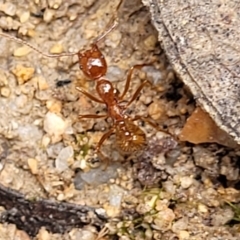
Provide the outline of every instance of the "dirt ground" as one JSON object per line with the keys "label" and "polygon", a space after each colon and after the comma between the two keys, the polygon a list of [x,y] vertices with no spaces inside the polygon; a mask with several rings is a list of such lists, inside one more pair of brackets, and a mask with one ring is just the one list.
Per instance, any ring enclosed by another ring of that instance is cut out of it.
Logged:
{"label": "dirt ground", "polygon": [[[9,240],[45,240],[144,239],[218,240],[239,239],[240,206],[239,181],[239,151],[214,144],[195,145],[178,141],[177,137],[188,117],[195,108],[195,103],[190,93],[177,78],[169,65],[157,40],[157,34],[151,23],[149,12],[138,0],[124,1],[117,14],[119,19],[119,25],[98,44],[108,63],[107,77],[121,93],[124,88],[128,70],[134,65],[150,63],[150,65],[136,71],[131,82],[130,90],[126,96],[126,102],[131,97],[143,80],[148,79],[152,84],[141,91],[139,98],[126,110],[131,117],[140,115],[157,125],[162,131],[143,121],[134,121],[145,133],[147,140],[147,146],[139,151],[126,153],[119,151],[114,134],[103,143],[102,152],[110,161],[107,166],[95,153],[94,149],[104,133],[113,125],[110,119],[79,119],[79,114],[101,114],[106,111],[106,106],[92,101],[75,89],[78,85],[96,97],[95,81],[88,81],[76,64],[77,56],[56,58],[48,58],[24,45],[0,36],[0,184],[0,210],[1,214],[0,239]],[[87,50],[95,38],[104,31],[115,11],[118,1],[89,0],[85,2],[76,0],[20,1],[0,1],[0,27],[4,33],[21,38],[44,53],[59,54],[65,52],[75,52]]]}

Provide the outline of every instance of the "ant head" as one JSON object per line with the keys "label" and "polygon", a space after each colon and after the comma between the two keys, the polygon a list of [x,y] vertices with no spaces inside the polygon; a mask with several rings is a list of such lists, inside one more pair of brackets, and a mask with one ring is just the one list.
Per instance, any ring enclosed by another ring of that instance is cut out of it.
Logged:
{"label": "ant head", "polygon": [[92,44],[90,50],[86,50],[84,53],[78,52],[79,64],[80,68],[84,74],[86,76],[90,79],[96,80],[100,78],[106,74],[107,68],[107,64],[105,59],[103,55],[99,49],[98,48],[96,44]]}

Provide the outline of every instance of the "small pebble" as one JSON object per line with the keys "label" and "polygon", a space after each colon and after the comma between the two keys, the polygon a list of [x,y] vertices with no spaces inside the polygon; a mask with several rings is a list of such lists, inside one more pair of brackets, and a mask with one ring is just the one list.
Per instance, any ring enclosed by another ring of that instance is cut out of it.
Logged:
{"label": "small pebble", "polygon": [[114,206],[106,204],[105,203],[104,208],[106,212],[106,215],[111,218],[117,217],[120,213],[121,208],[117,206]]}
{"label": "small pebble", "polygon": [[46,90],[50,87],[49,86],[46,80],[43,76],[38,76],[33,79],[37,81],[39,90]]}
{"label": "small pebble", "polygon": [[83,229],[83,230],[80,231],[82,232],[77,232],[76,237],[74,239],[78,240],[77,239],[81,240],[79,239],[84,240],[96,240],[97,238],[96,234],[91,231]]}
{"label": "small pebble", "polygon": [[150,117],[154,120],[158,120],[159,119],[165,115],[165,108],[160,102],[156,101],[152,102],[148,108],[148,113]]}
{"label": "small pebble", "polygon": [[59,43],[56,43],[55,45],[51,47],[50,52],[50,53],[54,54],[58,54],[63,52],[63,45]]}
{"label": "small pebble", "polygon": [[181,186],[181,187],[185,189],[189,188],[192,184],[193,183],[193,179],[191,177],[185,176],[180,178]]}
{"label": "small pebble", "polygon": [[108,169],[100,168],[102,167],[91,169],[90,171],[86,172],[80,172],[77,174],[76,175],[74,182],[76,189],[80,189],[79,190],[84,186],[84,182],[90,185],[98,186],[99,185],[108,182],[109,180],[117,177],[117,173],[116,170],[119,166],[119,164],[111,164],[111,165],[106,168]]}
{"label": "small pebble", "polygon": [[43,147],[47,147],[50,143],[51,142],[51,138],[47,135],[44,135],[42,139],[42,145]]}
{"label": "small pebble", "polygon": [[13,16],[16,14],[16,9],[17,11],[16,5],[9,2],[5,2],[7,3],[1,3],[0,6],[0,11],[4,12],[6,15]]}
{"label": "small pebble", "polygon": [[74,149],[70,146],[63,148],[59,153],[59,154],[56,159],[55,162],[56,169],[60,172],[64,171],[64,170],[68,169],[68,162],[69,158],[72,158],[74,153],[73,150]]}
{"label": "small pebble", "polygon": [[68,124],[67,123],[63,118],[58,115],[54,113],[48,112],[45,117],[44,120],[44,129],[51,137],[52,144],[60,141],[62,137],[62,135],[65,131],[67,127]]}
{"label": "small pebble", "polygon": [[55,113],[60,113],[62,109],[62,102],[54,99],[55,100],[49,100],[46,102],[46,106],[49,111]]}
{"label": "small pebble", "polygon": [[37,236],[37,240],[50,240],[51,238],[50,234],[49,233],[45,228],[41,228]]}
{"label": "small pebble", "polygon": [[190,235],[189,232],[185,231],[186,230],[181,230],[181,232],[180,230],[178,234],[179,240],[185,240],[189,239]]}
{"label": "small pebble", "polygon": [[28,234],[25,232],[21,230],[17,230],[15,233],[14,239],[17,240],[31,240]]}
{"label": "small pebble", "polygon": [[157,42],[157,38],[156,35],[151,35],[147,37],[144,41],[145,46],[150,50],[154,50]]}
{"label": "small pebble", "polygon": [[48,0],[48,4],[49,8],[58,9],[62,3],[62,0]]}
{"label": "small pebble", "polygon": [[28,55],[31,51],[31,50],[32,49],[27,46],[23,46],[21,47],[20,47],[14,50],[13,55],[16,57],[20,57]]}
{"label": "small pebble", "polygon": [[18,17],[20,18],[20,22],[23,23],[27,22],[29,20],[30,16],[30,12],[29,11],[25,11]]}
{"label": "small pebble", "polygon": [[198,211],[202,213],[207,213],[208,211],[208,209],[206,205],[200,203],[199,205],[198,203]]}
{"label": "small pebble", "polygon": [[37,160],[33,158],[29,158],[28,161],[28,165],[32,174],[34,174],[34,175],[38,173],[38,161]]}
{"label": "small pebble", "polygon": [[47,8],[44,12],[43,19],[46,23],[52,22],[51,21],[53,18],[54,14],[54,10],[50,9]]}
{"label": "small pebble", "polygon": [[24,83],[31,79],[35,71],[35,69],[30,67],[25,67],[21,65],[17,65],[13,70],[12,68],[12,72],[16,77],[19,85],[25,84]]}
{"label": "small pebble", "polygon": [[6,97],[6,98],[10,96],[11,92],[12,91],[8,88],[10,87],[2,87],[0,91],[1,92],[1,96]]}

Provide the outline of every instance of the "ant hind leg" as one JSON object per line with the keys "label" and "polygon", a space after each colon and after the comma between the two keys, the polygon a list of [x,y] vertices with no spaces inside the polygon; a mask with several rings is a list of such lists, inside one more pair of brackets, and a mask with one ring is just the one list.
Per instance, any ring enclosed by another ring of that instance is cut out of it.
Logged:
{"label": "ant hind leg", "polygon": [[163,129],[155,123],[150,120],[149,118],[141,116],[136,116],[131,120],[134,121],[140,120],[144,122],[145,122],[150,125],[150,126],[154,128],[158,131],[163,132],[169,135],[169,131],[168,133],[167,131]]}
{"label": "ant hind leg", "polygon": [[100,149],[105,140],[108,139],[115,130],[115,129],[114,125],[110,130],[103,135],[98,143],[95,151],[102,161],[105,163],[104,169],[105,171],[108,166],[110,162],[110,159],[104,155]]}

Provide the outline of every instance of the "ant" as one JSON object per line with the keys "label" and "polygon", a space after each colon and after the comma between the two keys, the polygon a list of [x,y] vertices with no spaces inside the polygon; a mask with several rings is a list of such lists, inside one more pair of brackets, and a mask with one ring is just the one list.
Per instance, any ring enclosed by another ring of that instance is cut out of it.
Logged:
{"label": "ant", "polygon": [[[133,73],[135,69],[139,70],[146,66],[153,65],[151,64],[141,64],[135,65],[129,70],[123,92],[121,94],[118,89],[114,88],[111,82],[104,78],[108,67],[104,56],[98,47],[98,43],[118,25],[118,18],[115,14],[113,19],[105,31],[100,36],[96,38],[90,46],[90,49],[84,51],[80,51],[76,53],[67,53],[55,55],[56,54],[45,54],[29,44],[22,40],[0,32],[0,36],[8,37],[10,39],[26,45],[38,52],[47,57],[56,57],[78,55],[78,62],[74,63],[74,64],[78,63],[81,70],[88,79],[96,82],[96,91],[99,97],[96,97],[82,88],[76,87],[77,90],[93,101],[106,105],[107,111],[105,115],[90,114],[84,115],[79,115],[79,119],[90,118],[110,118],[112,121],[112,126],[101,138],[96,147],[96,153],[102,158],[107,159],[101,151],[101,147],[106,139],[108,139],[114,132],[116,136],[116,146],[122,151],[126,153],[130,153],[142,150],[147,144],[146,135],[142,129],[133,122],[141,120],[146,122],[155,128],[159,130],[159,128],[147,118],[140,116],[130,117],[126,112],[131,103],[137,99],[142,89],[147,85],[151,85],[151,81],[147,80],[143,81],[135,91],[130,100],[126,102],[124,98],[129,89]],[[117,11],[123,1],[121,0],[117,7]]]}

